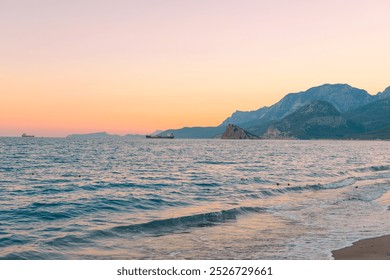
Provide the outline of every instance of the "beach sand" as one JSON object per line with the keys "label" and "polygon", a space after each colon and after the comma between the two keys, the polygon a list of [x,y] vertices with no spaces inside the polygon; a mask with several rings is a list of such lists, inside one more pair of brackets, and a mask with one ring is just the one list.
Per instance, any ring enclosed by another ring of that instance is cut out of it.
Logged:
{"label": "beach sand", "polygon": [[337,260],[390,260],[390,235],[386,235],[378,237],[360,240],[352,244],[352,246],[337,250],[332,251],[333,257]]}

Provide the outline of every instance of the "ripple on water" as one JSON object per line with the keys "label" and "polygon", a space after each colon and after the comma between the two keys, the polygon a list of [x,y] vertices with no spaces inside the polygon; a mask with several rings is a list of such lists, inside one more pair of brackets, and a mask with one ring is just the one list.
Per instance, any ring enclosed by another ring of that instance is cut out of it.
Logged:
{"label": "ripple on water", "polygon": [[0,225],[1,258],[15,259],[102,258],[163,258],[167,256],[178,258],[219,258],[223,256],[247,258],[264,257],[276,259],[281,257],[294,258],[328,258],[324,253],[359,238],[386,232],[390,225],[388,206],[377,202],[390,190],[390,159],[388,153],[390,142],[328,141],[246,141],[191,140],[157,141],[114,139],[110,140],[34,139],[0,138],[0,214],[2,218]]}

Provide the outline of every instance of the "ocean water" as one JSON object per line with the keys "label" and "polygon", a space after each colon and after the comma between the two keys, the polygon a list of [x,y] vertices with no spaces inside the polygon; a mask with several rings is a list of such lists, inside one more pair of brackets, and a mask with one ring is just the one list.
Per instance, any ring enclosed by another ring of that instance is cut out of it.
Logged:
{"label": "ocean water", "polygon": [[356,240],[390,233],[390,141],[261,141],[207,140],[169,140],[141,139],[83,140],[40,138],[0,138],[0,259],[331,259],[331,250],[347,246]]}

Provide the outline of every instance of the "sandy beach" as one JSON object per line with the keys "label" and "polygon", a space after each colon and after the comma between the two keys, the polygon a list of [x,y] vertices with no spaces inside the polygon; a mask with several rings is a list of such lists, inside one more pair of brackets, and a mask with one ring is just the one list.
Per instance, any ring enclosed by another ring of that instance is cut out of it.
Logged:
{"label": "sandy beach", "polygon": [[383,236],[360,240],[352,244],[352,246],[332,251],[333,257],[337,260],[390,260],[390,235],[385,235]]}

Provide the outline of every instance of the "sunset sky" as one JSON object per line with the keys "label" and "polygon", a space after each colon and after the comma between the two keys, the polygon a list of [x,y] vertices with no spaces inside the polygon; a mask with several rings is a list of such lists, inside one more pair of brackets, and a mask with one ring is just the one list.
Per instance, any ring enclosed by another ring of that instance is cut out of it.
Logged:
{"label": "sunset sky", "polygon": [[324,83],[347,83],[375,94],[390,85],[390,0],[328,0],[324,1],[290,0],[142,0],[135,1],[127,0],[2,0],[0,4],[0,136],[18,136],[24,132],[42,136],[64,136],[70,133],[81,133],[101,131],[120,134],[131,133],[148,133],[158,129],[179,128],[185,126],[217,126],[235,110],[252,110],[275,103],[287,93],[300,91]]}

